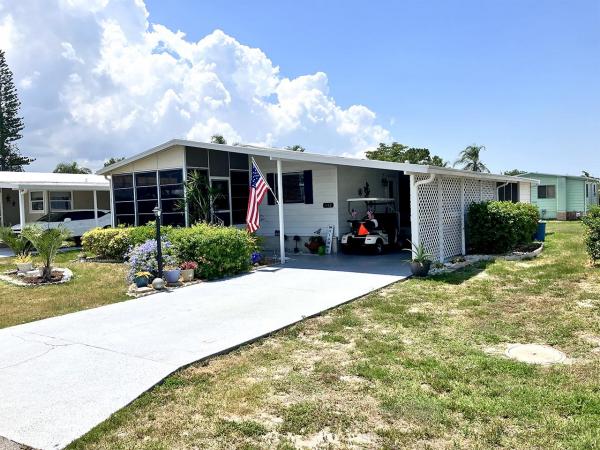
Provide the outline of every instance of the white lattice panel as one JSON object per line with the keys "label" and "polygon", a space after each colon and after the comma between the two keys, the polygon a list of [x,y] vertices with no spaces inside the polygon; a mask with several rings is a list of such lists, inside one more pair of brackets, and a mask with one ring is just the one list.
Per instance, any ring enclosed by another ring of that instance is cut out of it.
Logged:
{"label": "white lattice panel", "polygon": [[[439,249],[440,238],[439,231],[438,187],[438,178],[433,181],[418,187],[418,213],[419,235],[419,240],[424,246],[427,252],[432,255],[434,260],[439,260],[440,256]],[[418,181],[429,178],[425,175],[418,175],[414,178]]]}
{"label": "white lattice panel", "polygon": [[482,181],[482,201],[489,201],[496,200],[497,198],[497,186],[495,181]]}
{"label": "white lattice panel", "polygon": [[461,181],[457,178],[442,178],[441,182],[442,192],[442,209],[443,231],[443,253],[444,259],[462,254],[462,219],[461,196]]}
{"label": "white lattice panel", "polygon": [[481,183],[479,180],[469,179],[464,179],[465,201],[465,209],[472,203],[481,201]]}

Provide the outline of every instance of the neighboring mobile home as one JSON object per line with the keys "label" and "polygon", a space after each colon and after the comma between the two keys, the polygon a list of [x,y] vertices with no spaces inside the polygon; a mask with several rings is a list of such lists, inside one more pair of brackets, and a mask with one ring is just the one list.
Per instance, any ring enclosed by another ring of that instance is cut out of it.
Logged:
{"label": "neighboring mobile home", "polygon": [[572,220],[576,219],[587,213],[591,206],[599,205],[599,198],[600,180],[594,178],[579,176],[561,175],[530,172],[521,176],[535,179],[539,181],[539,185],[531,187],[531,202],[537,205],[540,211],[541,217],[545,219]]}
{"label": "neighboring mobile home", "polygon": [[111,198],[114,214],[114,224],[140,225],[155,219],[152,210],[159,204],[162,210],[162,223],[172,225],[190,225],[189,213],[179,207],[184,194],[184,182],[190,171],[200,171],[223,196],[216,206],[216,215],[227,225],[245,227],[251,159],[255,160],[275,191],[281,178],[283,194],[283,238],[280,233],[279,208],[273,198],[265,199],[260,207],[261,226],[257,233],[268,247],[276,248],[281,239],[286,251],[292,251],[295,245],[294,236],[299,236],[298,248],[304,249],[303,243],[319,229],[323,235],[330,225],[334,230],[333,248],[335,252],[337,239],[350,229],[347,221],[351,218],[346,199],[360,197],[382,197],[394,199],[401,234],[416,244],[422,242],[437,261],[465,253],[464,221],[466,208],[471,202],[497,199],[500,190],[514,182],[515,197],[522,196],[521,201],[529,202],[530,185],[536,182],[529,179],[414,164],[368,160],[250,146],[234,146],[179,140],[172,140],[163,144],[102,169],[97,173],[111,177]]}
{"label": "neighboring mobile home", "polygon": [[104,212],[110,209],[110,185],[108,180],[102,176],[86,174],[71,174],[24,172],[0,172],[0,226],[11,226],[19,224],[36,222],[49,213],[86,211],[95,215],[91,218],[97,218],[99,210]]}

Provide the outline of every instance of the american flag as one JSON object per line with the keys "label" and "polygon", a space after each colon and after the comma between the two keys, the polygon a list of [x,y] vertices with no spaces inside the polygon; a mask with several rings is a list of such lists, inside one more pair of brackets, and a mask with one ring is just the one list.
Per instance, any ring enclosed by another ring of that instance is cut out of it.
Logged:
{"label": "american flag", "polygon": [[252,160],[252,171],[248,204],[246,220],[248,231],[254,232],[260,227],[259,206],[267,192],[268,186],[254,160]]}

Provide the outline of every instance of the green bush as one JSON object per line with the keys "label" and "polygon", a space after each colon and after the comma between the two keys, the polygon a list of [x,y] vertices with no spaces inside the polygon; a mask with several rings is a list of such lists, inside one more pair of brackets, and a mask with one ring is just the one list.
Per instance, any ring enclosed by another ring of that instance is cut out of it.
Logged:
{"label": "green bush", "polygon": [[475,253],[496,254],[509,252],[518,246],[532,243],[539,219],[539,211],[536,206],[530,204],[495,201],[489,202],[474,203],[469,206],[467,216],[467,240],[469,251]]}
{"label": "green bush", "polygon": [[252,253],[257,250],[256,239],[246,231],[230,227],[220,227],[201,223],[188,228],[178,228],[170,230],[169,237],[175,249],[175,253],[179,261],[195,261],[199,263],[198,273],[202,278],[213,279],[235,274],[249,270]]}
{"label": "green bush", "polygon": [[584,240],[587,252],[594,263],[600,261],[600,206],[595,206],[590,209],[587,215],[582,218],[582,221],[585,227]]}
{"label": "green bush", "polygon": [[[89,254],[102,259],[119,260],[124,260],[127,252],[129,248],[141,244],[149,239],[155,239],[156,233],[154,222],[147,225],[137,227],[97,228],[87,231],[81,238],[83,251]],[[171,232],[172,227],[167,226],[162,228],[163,233],[166,235]]]}

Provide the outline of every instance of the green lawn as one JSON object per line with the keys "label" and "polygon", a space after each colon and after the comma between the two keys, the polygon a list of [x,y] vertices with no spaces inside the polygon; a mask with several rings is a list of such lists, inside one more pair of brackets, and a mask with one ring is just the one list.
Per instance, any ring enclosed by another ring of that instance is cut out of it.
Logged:
{"label": "green lawn", "polygon": [[[0,328],[99,306],[127,299],[126,295],[127,285],[125,278],[125,266],[121,264],[88,263],[74,262],[77,256],[78,251],[71,251],[58,254],[55,265],[59,267],[66,267],[72,270],[75,278],[69,283],[62,285],[31,287],[21,287],[0,281]],[[15,268],[13,258],[0,258],[0,272]]]}
{"label": "green lawn", "polygon": [[[397,284],[239,350],[180,371],[71,445],[75,448],[131,449],[206,448],[291,448],[310,447],[333,448],[600,448],[600,341],[595,341],[600,335],[600,269],[589,268],[582,248],[580,223],[550,223],[546,251],[537,261],[488,263],[453,274]],[[548,343],[566,352],[572,363],[550,367],[531,366],[502,357],[506,343]]]}

